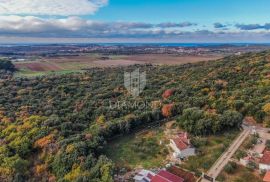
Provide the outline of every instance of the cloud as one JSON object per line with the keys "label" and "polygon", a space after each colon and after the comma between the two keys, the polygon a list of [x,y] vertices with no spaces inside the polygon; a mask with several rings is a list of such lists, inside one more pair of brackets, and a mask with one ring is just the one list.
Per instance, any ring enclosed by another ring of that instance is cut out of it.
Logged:
{"label": "cloud", "polygon": [[157,27],[166,28],[173,28],[178,27],[182,28],[185,27],[196,26],[197,24],[189,22],[175,23],[170,22],[167,22],[163,23],[157,24]]}
{"label": "cloud", "polygon": [[94,13],[100,8],[104,6],[108,3],[108,0],[0,0],[0,15],[57,15],[61,16],[82,15],[92,14]]}
{"label": "cloud", "polygon": [[236,24],[235,27],[239,28],[241,30],[254,30],[261,29],[270,30],[270,23],[267,23],[263,25],[257,24]]}
{"label": "cloud", "polygon": [[140,22],[105,22],[93,21],[75,16],[64,18],[57,19],[51,18],[43,18],[32,16],[26,16],[10,15],[8,16],[0,16],[0,34],[5,35],[12,35],[16,34],[22,36],[29,34],[37,36],[51,36],[55,37],[57,36],[64,37],[62,36],[73,37],[88,37],[103,36],[107,37],[114,36],[136,36],[136,34],[139,36],[143,36],[146,34],[156,35],[162,33],[165,35],[170,34],[178,30],[173,30],[169,31],[167,28],[175,27],[180,28],[187,26],[191,26],[191,23],[167,23],[155,24]]}
{"label": "cloud", "polygon": [[4,34],[5,33],[12,33],[12,34],[16,33],[20,34],[27,33],[31,33],[54,32],[66,30],[67,31],[74,31],[82,29],[82,28],[87,26],[88,22],[84,20],[77,17],[69,17],[65,19],[43,19],[38,17],[30,16],[23,17],[14,15],[9,15],[11,16],[0,16],[0,33]]}
{"label": "cloud", "polygon": [[220,29],[221,28],[226,28],[227,26],[227,25],[220,23],[216,22],[215,24],[214,22],[214,28]]}
{"label": "cloud", "polygon": [[166,23],[155,24],[140,22],[103,22],[84,19],[77,16],[73,16],[62,18],[44,18],[33,16],[26,16],[10,15],[8,16],[0,16],[0,33],[1,37],[16,37],[22,40],[27,40],[27,37],[32,37],[30,40],[46,39],[51,40],[76,40],[82,42],[88,40],[106,40],[110,42],[109,40],[133,40],[131,41],[140,40],[162,41],[166,40],[184,42],[207,42],[222,41],[226,42],[230,41],[232,42],[237,41],[242,42],[247,41],[262,40],[260,41],[270,40],[270,33],[261,31],[262,32],[254,32],[243,30],[233,32],[232,30],[212,31],[206,29],[199,29],[196,31],[189,31],[180,26],[176,27],[172,25],[173,23],[168,24]]}

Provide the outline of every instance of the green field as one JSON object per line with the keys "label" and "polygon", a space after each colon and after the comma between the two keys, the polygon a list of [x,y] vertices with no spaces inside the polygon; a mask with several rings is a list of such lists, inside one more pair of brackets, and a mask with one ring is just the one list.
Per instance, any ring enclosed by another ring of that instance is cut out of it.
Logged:
{"label": "green field", "polygon": [[[168,153],[165,142],[163,130],[160,128],[156,130],[152,130],[140,134],[136,134],[125,136],[120,137],[116,139],[112,142],[107,145],[104,152],[109,158],[113,160],[118,167],[134,168],[139,167],[143,167],[147,169],[151,168],[160,167],[164,166],[166,157]],[[160,145],[160,141],[163,143]]]}
{"label": "green field", "polygon": [[[116,163],[116,165],[121,167],[132,168],[141,167],[148,168],[163,167],[166,163],[166,159],[167,155],[161,152],[168,149],[165,143],[169,142],[164,135],[163,128],[160,128],[156,131],[152,130],[148,132],[142,134],[136,135],[130,135],[123,137],[118,138],[114,140],[106,147],[105,154]],[[188,170],[196,172],[198,174],[201,172],[206,172],[211,166],[219,157],[226,149],[236,137],[239,132],[237,131],[233,131],[219,136],[213,136],[201,137],[197,141],[197,155],[191,157],[187,160],[182,163],[181,167]],[[143,138],[149,140],[153,140],[157,142],[161,140],[163,141],[163,145],[159,145],[158,149],[150,145],[142,145],[138,148],[149,147],[149,151],[157,151],[155,155],[145,152],[144,151],[145,157],[138,151],[134,150],[134,144]]]}
{"label": "green field", "polygon": [[221,135],[204,137],[200,137],[200,139],[197,139],[196,146],[197,154],[198,155],[189,157],[189,159],[182,164],[180,166],[191,171],[194,171],[199,176],[201,172],[206,172],[214,163],[232,142],[237,136],[239,132],[237,131],[233,131]]}
{"label": "green field", "polygon": [[21,69],[17,71],[16,71],[14,75],[14,77],[35,77],[49,75],[60,75],[72,73],[80,73],[84,71],[82,70],[69,70],[53,71],[33,71],[26,69]]}
{"label": "green field", "polygon": [[245,167],[238,165],[237,166],[236,170],[232,171],[234,172],[230,174],[227,173],[223,170],[221,174],[218,176],[217,180],[221,182],[262,182],[262,180],[263,176],[259,176],[257,175],[251,170]]}

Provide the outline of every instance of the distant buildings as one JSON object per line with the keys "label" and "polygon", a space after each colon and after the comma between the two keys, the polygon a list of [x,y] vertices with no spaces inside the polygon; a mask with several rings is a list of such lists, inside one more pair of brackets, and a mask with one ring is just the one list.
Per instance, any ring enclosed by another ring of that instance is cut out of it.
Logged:
{"label": "distant buildings", "polygon": [[182,158],[191,156],[195,155],[195,148],[191,145],[190,140],[187,133],[186,132],[178,134],[175,138],[171,139],[170,140],[170,146],[173,150],[173,156],[176,158]]}

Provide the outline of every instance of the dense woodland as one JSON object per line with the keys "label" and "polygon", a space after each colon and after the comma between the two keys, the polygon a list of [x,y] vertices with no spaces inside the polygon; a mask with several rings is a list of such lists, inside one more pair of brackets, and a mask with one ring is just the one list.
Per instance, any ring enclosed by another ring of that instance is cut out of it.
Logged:
{"label": "dense woodland", "polygon": [[[94,68],[84,73],[53,76],[45,76],[33,78],[13,78],[5,71],[1,71],[0,88],[0,181],[75,181],[108,182],[113,181],[114,165],[112,161],[102,154],[102,148],[106,146],[106,142],[116,135],[129,133],[135,129],[145,127],[149,124],[166,118],[177,117],[177,122],[181,127],[194,135],[200,135],[217,134],[241,127],[242,120],[246,116],[253,117],[258,123],[262,123],[266,126],[270,126],[270,52],[251,53],[240,56],[227,57],[221,60],[174,66],[158,66],[146,65],[142,66],[136,65],[123,68]],[[124,71],[131,71],[137,68],[147,72],[147,86],[138,98],[131,96],[124,87]],[[146,107],[131,107],[129,103],[146,103]],[[120,103],[121,107],[115,107],[113,103]],[[2,67],[0,62],[0,69],[7,69]]]}

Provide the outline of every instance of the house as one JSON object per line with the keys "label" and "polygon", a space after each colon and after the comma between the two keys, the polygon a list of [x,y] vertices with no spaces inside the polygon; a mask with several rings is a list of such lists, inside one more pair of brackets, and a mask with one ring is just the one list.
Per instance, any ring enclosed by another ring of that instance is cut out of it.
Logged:
{"label": "house", "polygon": [[170,173],[171,173],[176,175],[184,179],[184,182],[195,182],[196,180],[195,175],[190,172],[175,166],[173,166],[167,169]]}
{"label": "house", "polygon": [[240,159],[240,163],[244,166],[247,166],[252,160],[253,162],[253,158],[251,156],[247,156],[245,157]]}
{"label": "house", "polygon": [[153,171],[145,170],[144,169],[142,170],[133,178],[135,181],[136,182],[151,182],[151,180],[155,174],[156,173],[151,172]]}
{"label": "house", "polygon": [[173,155],[176,158],[181,158],[195,155],[195,148],[193,148],[190,142],[190,138],[189,140],[188,135],[185,131],[184,133],[179,133],[174,139],[170,139],[170,145],[174,152]]}
{"label": "house", "polygon": [[266,171],[270,170],[270,151],[266,150],[267,151],[264,151],[262,158],[260,160],[259,165],[259,169],[262,170],[266,170]]}
{"label": "house", "polygon": [[184,179],[169,172],[164,170],[162,170],[152,178],[151,182],[184,182]]}
{"label": "house", "polygon": [[264,182],[270,182],[270,171],[267,171],[263,179]]}

